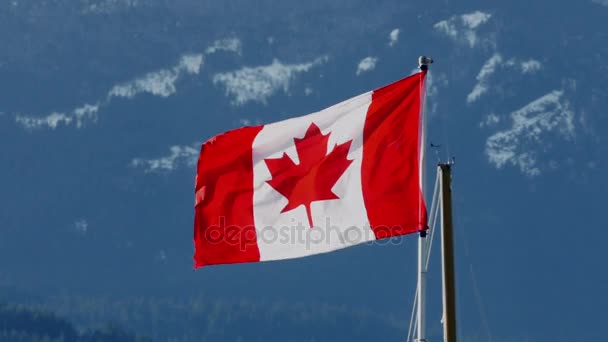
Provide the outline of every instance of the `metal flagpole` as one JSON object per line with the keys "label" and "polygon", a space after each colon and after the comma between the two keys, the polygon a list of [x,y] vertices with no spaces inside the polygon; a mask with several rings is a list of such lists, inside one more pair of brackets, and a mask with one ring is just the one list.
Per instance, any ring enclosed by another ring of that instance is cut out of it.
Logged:
{"label": "metal flagpole", "polygon": [[419,233],[418,244],[418,275],[417,308],[417,318],[416,337],[415,341],[420,342],[426,342],[426,282],[427,274],[425,266],[426,264],[427,247],[426,230]]}
{"label": "metal flagpole", "polygon": [[[428,243],[426,238],[427,234],[426,230],[422,230],[419,234],[418,243],[418,273],[417,296],[417,314],[416,337],[415,341],[420,342],[426,342],[426,292],[427,272],[426,268],[427,262],[427,255]],[[421,102],[422,106],[421,115],[421,135],[419,144],[420,156],[420,186],[424,195],[426,193],[424,176],[425,176],[426,125],[425,110],[425,89],[421,89],[420,96],[422,97]],[[433,61],[431,57],[422,56],[418,59],[420,71],[427,71],[429,66]],[[420,211],[422,214],[422,203],[420,203]]]}
{"label": "metal flagpole", "polygon": [[452,207],[451,184],[451,168],[452,162],[439,164],[438,170],[441,174],[440,180],[441,202],[442,211],[441,212],[441,218],[442,224],[441,228],[442,266],[443,311],[444,342],[456,342],[457,338],[456,329],[455,288],[454,256],[453,241]]}

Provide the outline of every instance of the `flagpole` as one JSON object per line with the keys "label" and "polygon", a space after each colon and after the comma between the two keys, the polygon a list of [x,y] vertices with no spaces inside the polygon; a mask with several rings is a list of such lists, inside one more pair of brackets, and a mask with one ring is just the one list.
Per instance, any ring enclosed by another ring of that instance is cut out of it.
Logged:
{"label": "flagpole", "polygon": [[417,316],[416,337],[415,341],[420,342],[426,342],[426,283],[427,273],[425,268],[426,262],[427,247],[426,238],[426,231],[422,231],[419,233],[418,244],[418,270],[417,301]]}
{"label": "flagpole", "polygon": [[440,179],[441,199],[441,220],[442,224],[441,229],[442,266],[443,320],[444,342],[456,342],[457,338],[456,329],[455,284],[454,259],[453,236],[452,207],[451,182],[451,168],[452,162],[439,164],[438,168],[441,175]]}
{"label": "flagpole", "polygon": [[[420,342],[426,342],[426,298],[427,268],[426,270],[428,249],[427,234],[427,230],[421,230],[419,234],[418,243],[418,275],[416,305],[417,310],[416,323],[416,337],[415,341]],[[421,109],[421,135],[419,144],[420,156],[420,177],[420,187],[424,197],[426,193],[425,174],[426,169],[425,164],[426,140],[426,133],[425,100],[426,91],[423,87],[420,92],[422,108]],[[427,71],[429,66],[434,61],[429,57],[422,56],[418,59],[420,71]],[[419,206],[421,216],[424,209],[421,202]]]}

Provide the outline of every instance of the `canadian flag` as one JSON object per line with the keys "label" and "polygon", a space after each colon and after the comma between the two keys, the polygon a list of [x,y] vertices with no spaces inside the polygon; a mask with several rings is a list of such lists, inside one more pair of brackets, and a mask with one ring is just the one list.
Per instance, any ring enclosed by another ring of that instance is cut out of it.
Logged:
{"label": "canadian flag", "polygon": [[245,127],[218,135],[202,145],[198,165],[195,188],[194,257],[195,268],[207,265],[264,261],[302,257],[331,251],[366,242],[425,230],[427,216],[421,188],[422,144],[422,103],[426,70],[386,86],[358,96],[315,113],[261,126]]}

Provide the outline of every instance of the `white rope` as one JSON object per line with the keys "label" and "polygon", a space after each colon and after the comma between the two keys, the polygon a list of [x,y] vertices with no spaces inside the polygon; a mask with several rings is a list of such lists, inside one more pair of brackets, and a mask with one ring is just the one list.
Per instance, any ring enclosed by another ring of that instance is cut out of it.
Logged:
{"label": "white rope", "polygon": [[407,338],[407,342],[408,342],[412,341],[413,335],[415,332],[414,327],[415,327],[417,323],[416,306],[417,308],[418,287],[416,287],[416,288],[412,310],[411,314],[410,321]]}
{"label": "white rope", "polygon": [[[438,202],[439,186],[439,172],[436,177],[431,205],[429,224],[430,235],[427,241],[428,247],[426,259],[425,270],[428,270],[430,255],[437,219],[438,210],[439,206]],[[415,332],[415,328],[417,324],[417,317],[416,313],[418,292],[418,285],[416,288],[410,319],[407,338],[407,342],[411,342]]]}
{"label": "white rope", "polygon": [[428,269],[432,247],[435,233],[436,229],[437,218],[439,211],[439,202],[438,198],[439,194],[439,173],[437,173],[433,194],[433,200],[431,208],[429,224],[430,236],[429,240],[427,241],[428,245],[427,253],[426,258],[425,271],[428,271]]}

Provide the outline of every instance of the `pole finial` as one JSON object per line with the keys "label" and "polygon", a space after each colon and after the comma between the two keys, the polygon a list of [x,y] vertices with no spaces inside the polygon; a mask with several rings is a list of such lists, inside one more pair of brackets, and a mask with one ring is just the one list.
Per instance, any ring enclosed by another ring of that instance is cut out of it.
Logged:
{"label": "pole finial", "polygon": [[427,56],[420,56],[418,60],[420,70],[426,71],[427,70],[428,70],[429,65],[433,63],[434,62],[432,58]]}

